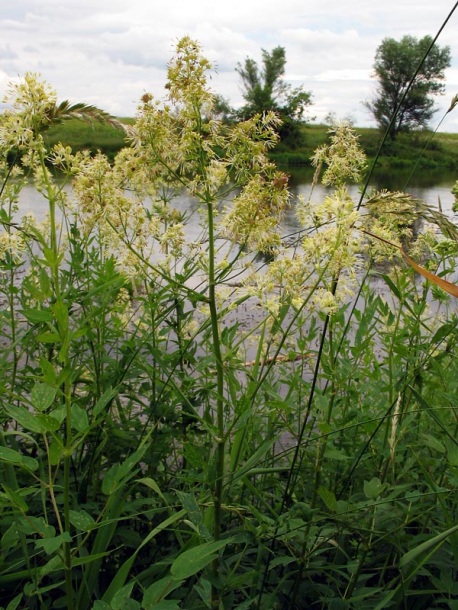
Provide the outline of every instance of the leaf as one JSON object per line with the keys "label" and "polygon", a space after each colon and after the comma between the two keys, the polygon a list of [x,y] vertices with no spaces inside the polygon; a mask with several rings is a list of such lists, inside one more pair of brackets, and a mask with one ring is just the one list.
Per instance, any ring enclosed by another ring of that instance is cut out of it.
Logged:
{"label": "leaf", "polygon": [[32,406],[39,411],[43,411],[51,406],[55,398],[57,390],[53,387],[45,383],[37,382],[32,389],[31,394],[31,400]]}
{"label": "leaf", "polygon": [[447,322],[438,328],[434,335],[432,339],[432,343],[438,343],[442,342],[444,338],[445,338],[454,330],[455,326],[456,325],[449,322]]}
{"label": "leaf", "polygon": [[153,479],[149,477],[144,477],[146,478],[141,478],[137,480],[137,483],[143,484],[152,490],[156,493],[165,501],[165,498],[160,489],[157,483]]}
{"label": "leaf", "polygon": [[89,422],[87,412],[78,405],[74,403],[71,408],[71,417],[72,425],[77,431],[81,433],[85,431],[89,426]]}
{"label": "leaf", "polygon": [[170,569],[170,573],[174,580],[183,580],[199,572],[212,562],[217,556],[217,552],[228,544],[233,539],[226,539],[213,542],[208,542],[198,546],[189,549],[185,551],[175,559]]}
{"label": "leaf", "polygon": [[34,309],[24,309],[19,312],[29,321],[33,323],[41,323],[52,322],[53,318],[52,312],[48,310]]}
{"label": "leaf", "polygon": [[141,447],[129,456],[126,459],[122,464],[113,464],[106,474],[102,482],[102,492],[107,495],[111,495],[118,489],[122,482],[133,476],[133,470],[146,451],[146,447]]}
{"label": "leaf", "polygon": [[212,537],[204,522],[201,510],[195,498],[194,494],[183,492],[177,490],[177,494],[183,506],[187,513],[190,520],[197,528],[199,534],[205,541],[210,541]]}
{"label": "leaf", "polygon": [[116,390],[112,389],[113,388],[108,388],[102,395],[98,400],[93,409],[94,416],[98,416],[105,408],[106,406],[117,394]]}
{"label": "leaf", "polygon": [[35,543],[36,548],[41,548],[49,555],[53,554],[56,551],[63,546],[64,543],[71,542],[71,537],[68,532],[64,532],[57,536],[51,538],[47,538],[36,540]]}
{"label": "leaf", "polygon": [[38,469],[38,462],[33,458],[26,456],[21,455],[20,453],[10,448],[0,446],[0,461],[2,461],[18,465],[32,471]]}
{"label": "leaf", "polygon": [[33,432],[40,433],[45,433],[58,430],[60,426],[60,422],[51,416],[43,414],[36,414],[30,413],[26,408],[9,405],[4,408],[11,417],[24,428]]}
{"label": "leaf", "polygon": [[142,602],[142,607],[146,610],[151,610],[157,607],[157,605],[164,600],[164,598],[181,585],[184,581],[180,580],[174,580],[170,575],[159,580],[146,589]]}
{"label": "leaf", "polygon": [[89,531],[93,529],[96,525],[96,523],[92,516],[83,510],[75,511],[77,510],[70,510],[69,512],[70,520],[71,524],[78,530],[85,531]]}
{"label": "leaf", "polygon": [[78,557],[73,558],[72,562],[72,566],[77,567],[77,566],[86,565],[104,558],[110,556],[112,553],[112,551],[106,551],[108,552],[94,553],[86,556]]}
{"label": "leaf", "polygon": [[52,344],[60,342],[60,338],[58,334],[53,332],[45,332],[37,336],[37,341],[44,343],[48,343]]}
{"label": "leaf", "polygon": [[14,506],[24,513],[28,512],[28,506],[26,503],[18,493],[2,483],[2,486],[5,494],[8,499],[12,504]]}
{"label": "leaf", "polygon": [[16,610],[18,607],[22,599],[22,593],[20,593],[12,600],[10,602],[6,608],[6,610]]}
{"label": "leaf", "polygon": [[327,508],[333,512],[335,512],[337,508],[337,501],[334,493],[331,491],[321,486],[318,490],[318,494],[323,501]]}
{"label": "leaf", "polygon": [[105,602],[101,600],[96,600],[93,605],[92,608],[92,610],[112,610],[110,605]]}
{"label": "leaf", "polygon": [[416,272],[420,274],[434,284],[453,296],[458,297],[458,286],[445,280],[430,272],[416,263],[406,254],[402,248],[399,248],[401,253],[403,257],[406,261]]}
{"label": "leaf", "polygon": [[378,477],[374,477],[369,481],[364,481],[364,493],[367,499],[376,499],[381,493],[384,487],[382,483]]}
{"label": "leaf", "polygon": [[166,519],[150,532],[134,552],[123,564],[116,573],[111,583],[103,596],[104,600],[110,601],[119,587],[123,585],[128,576],[137,555],[141,549],[153,539],[156,535],[164,530],[177,521],[181,520],[186,514],[185,510],[180,510]]}
{"label": "leaf", "polygon": [[148,610],[179,610],[183,607],[180,607],[179,602],[175,600],[164,600],[148,608]]}
{"label": "leaf", "polygon": [[401,557],[400,562],[400,567],[403,568],[404,567],[415,559],[420,555],[435,545],[439,546],[452,534],[458,530],[458,524],[447,530],[422,543],[415,548],[409,551]]}
{"label": "leaf", "polygon": [[45,358],[40,356],[40,366],[43,374],[43,378],[44,382],[52,386],[56,385],[57,378],[57,374],[54,365]]}
{"label": "leaf", "polygon": [[[399,250],[405,261],[418,273],[434,284],[453,296],[458,297],[458,286],[439,277],[418,264],[406,254],[402,247],[374,234],[369,231],[363,230],[363,232],[370,236],[390,245]],[[388,276],[383,276],[385,280],[392,290],[394,285],[392,284],[391,280],[388,280]]]}
{"label": "leaf", "polygon": [[449,439],[445,439],[445,443],[447,451],[447,454],[448,460],[451,466],[458,466],[458,446],[456,442],[453,442]]}
{"label": "leaf", "polygon": [[443,444],[440,440],[429,434],[424,433],[420,436],[424,444],[431,449],[440,453],[444,453],[445,452],[445,448]]}
{"label": "leaf", "polygon": [[113,597],[111,604],[111,610],[133,610],[140,609],[139,603],[134,600],[130,599],[132,591],[134,586],[134,582],[132,582],[119,589]]}

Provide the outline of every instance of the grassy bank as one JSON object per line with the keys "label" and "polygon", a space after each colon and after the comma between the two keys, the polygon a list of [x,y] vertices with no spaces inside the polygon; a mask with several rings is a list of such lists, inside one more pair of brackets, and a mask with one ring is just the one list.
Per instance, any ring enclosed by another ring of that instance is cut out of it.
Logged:
{"label": "grassy bank", "polygon": [[[400,134],[395,142],[388,141],[382,150],[381,156],[378,161],[379,170],[388,169],[403,170],[412,168],[416,165],[418,169],[437,170],[441,169],[452,170],[458,169],[458,134],[448,133],[436,133],[431,141],[431,132],[426,131],[407,134]],[[329,126],[319,124],[315,125],[311,124],[303,127],[304,146],[292,151],[281,145],[278,146],[274,155],[276,161],[283,164],[292,165],[299,165],[308,164],[310,159],[317,147],[327,142]],[[379,130],[375,128],[355,128],[355,132],[358,134],[360,143],[370,163],[375,158],[381,141],[382,136]]]}
{"label": "grassy bank", "polygon": [[[458,134],[438,132],[429,143],[431,132],[426,131],[409,134],[401,134],[395,142],[387,142],[378,163],[380,172],[386,169],[407,170],[417,164],[417,169],[438,170],[458,170]],[[87,124],[77,120],[73,120],[53,127],[46,133],[46,142],[51,146],[59,142],[70,146],[75,151],[88,149],[95,154],[99,150],[111,158],[126,144],[125,134],[109,125],[97,124]],[[310,165],[310,159],[317,147],[325,144],[328,138],[329,125],[311,124],[303,127],[303,146],[294,150],[280,144],[272,155],[276,162],[285,165]],[[359,137],[361,145],[370,162],[376,155],[381,139],[380,130],[373,128],[356,128],[355,130]],[[122,117],[121,121],[127,124],[132,124],[134,119]],[[428,144],[420,159],[419,154]]]}
{"label": "grassy bank", "polygon": [[[45,140],[48,147],[52,147],[56,144],[61,143],[72,148],[73,152],[89,149],[94,154],[99,151],[104,153],[108,158],[113,159],[116,154],[122,147],[126,145],[126,134],[122,131],[113,127],[112,125],[99,123],[86,123],[80,120],[73,119],[59,125],[52,126],[45,134]],[[121,122],[127,124],[132,124],[135,119],[125,118],[121,118]]]}

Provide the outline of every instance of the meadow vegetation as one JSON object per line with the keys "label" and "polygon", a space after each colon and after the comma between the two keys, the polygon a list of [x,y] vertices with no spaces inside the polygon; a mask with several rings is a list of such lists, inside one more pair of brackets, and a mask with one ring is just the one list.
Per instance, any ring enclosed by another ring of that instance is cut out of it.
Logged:
{"label": "meadow vegetation", "polygon": [[[394,142],[388,142],[382,150],[376,168],[393,171],[415,169],[430,171],[458,171],[458,134],[453,133],[439,132],[433,135],[431,131],[422,130],[409,133],[401,133]],[[111,162],[118,152],[129,143],[123,131],[108,124],[98,123],[88,124],[74,118],[61,125],[51,126],[44,135],[45,143],[48,149],[58,143],[70,146],[74,152],[88,150],[94,155],[100,150]],[[278,142],[269,152],[269,157],[287,171],[297,166],[311,167],[311,159],[317,147],[326,143],[332,124],[320,124],[306,123],[300,127],[300,145],[292,148],[290,143]],[[358,134],[360,145],[364,151],[370,164],[376,156],[382,135],[379,129],[354,127],[354,131]],[[121,118],[120,122],[127,125],[133,124],[134,118]]]}
{"label": "meadow vegetation", "polygon": [[[165,103],[145,94],[125,135],[129,143],[111,159],[53,142],[48,109],[57,103],[54,90],[31,73],[8,91],[11,107],[0,119],[1,222],[0,245],[1,342],[0,521],[0,602],[3,610],[61,608],[72,610],[323,609],[457,609],[458,536],[456,491],[458,480],[458,333],[453,279],[458,251],[458,230],[448,218],[406,193],[362,189],[359,201],[349,197],[348,184],[362,182],[368,161],[355,131],[345,123],[335,125],[313,155],[314,181],[329,187],[325,200],[291,200],[287,177],[268,157],[277,142],[278,118],[269,112],[229,126],[214,117],[214,99],[207,82],[210,65],[196,42],[184,37],[169,65]],[[48,210],[43,222],[19,213],[21,190],[32,181]],[[280,221],[288,206],[295,208],[297,231],[282,235]],[[199,219],[200,233],[191,235],[186,231],[192,216]],[[194,200],[189,209],[179,206],[183,191]]]}

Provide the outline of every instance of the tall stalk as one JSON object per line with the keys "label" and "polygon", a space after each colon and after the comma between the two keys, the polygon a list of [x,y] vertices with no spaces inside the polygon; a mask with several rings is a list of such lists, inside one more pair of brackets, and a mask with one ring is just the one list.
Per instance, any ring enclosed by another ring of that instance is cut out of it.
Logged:
{"label": "tall stalk", "polygon": [[[45,184],[47,198],[49,206],[50,234],[50,255],[48,259],[50,270],[55,302],[52,307],[56,318],[61,348],[57,357],[64,372],[62,389],[64,397],[65,413],[65,437],[63,463],[63,475],[64,532],[70,534],[71,527],[70,520],[71,499],[70,494],[70,473],[72,454],[72,417],[71,408],[72,404],[71,363],[68,356],[69,332],[68,310],[62,298],[60,285],[59,244],[58,246],[56,213],[57,201],[56,192],[45,163],[44,151],[40,147],[40,165]],[[72,565],[71,542],[64,541],[64,566],[66,589],[66,599],[68,610],[74,610],[74,594],[72,580]]]}
{"label": "tall stalk", "polygon": [[[213,523],[213,535],[215,540],[219,540],[221,533],[223,485],[224,475],[225,445],[224,412],[224,371],[222,357],[218,312],[216,297],[215,252],[215,238],[213,201],[208,201],[207,206],[208,230],[208,247],[209,261],[208,270],[210,319],[216,370],[216,428],[217,432],[215,462],[215,473],[212,493],[214,510]],[[212,565],[213,577],[211,596],[212,607],[216,610],[220,607],[220,595],[215,583],[218,573],[219,560],[215,559]]]}

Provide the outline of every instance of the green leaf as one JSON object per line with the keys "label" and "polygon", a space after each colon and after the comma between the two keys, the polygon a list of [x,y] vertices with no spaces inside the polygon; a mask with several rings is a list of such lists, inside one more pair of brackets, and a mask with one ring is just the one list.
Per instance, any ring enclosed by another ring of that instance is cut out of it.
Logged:
{"label": "green leaf", "polygon": [[440,546],[449,536],[458,530],[458,524],[447,530],[433,537],[419,545],[402,556],[400,560],[400,567],[403,568],[404,567],[415,559],[421,554],[428,550],[432,547],[436,545]]}
{"label": "green leaf", "polygon": [[143,484],[152,490],[156,493],[165,501],[165,498],[160,489],[157,483],[153,479],[149,477],[144,477],[146,478],[141,478],[137,480],[137,483]]}
{"label": "green leaf", "polygon": [[29,321],[33,323],[41,323],[52,322],[53,318],[52,312],[48,310],[34,309],[24,309],[19,312]]}
{"label": "green leaf", "polygon": [[0,446],[0,461],[2,461],[20,466],[32,471],[38,469],[38,462],[34,459],[27,456],[23,456],[18,452],[12,449],[5,447]]}
{"label": "green leaf", "polygon": [[47,523],[43,517],[36,517],[32,515],[28,515],[22,518],[17,521],[17,527],[19,531],[28,535],[38,534],[43,537],[49,538],[54,537],[55,533],[55,528]]}
{"label": "green leaf", "polygon": [[126,459],[122,464],[114,464],[107,472],[102,482],[102,492],[107,495],[113,494],[120,486],[123,483],[135,474],[132,472],[137,464],[143,456],[146,450],[146,445],[145,447],[141,447],[129,456]]}
{"label": "green leaf", "polygon": [[52,386],[56,385],[57,378],[57,374],[54,365],[50,361],[43,357],[40,357],[40,366],[43,374],[43,378],[44,382]]}
{"label": "green leaf", "polygon": [[182,519],[186,514],[185,510],[181,510],[174,513],[166,519],[150,532],[134,552],[123,564],[119,569],[103,596],[104,600],[110,601],[118,588],[124,584],[134,563],[136,557],[140,550],[145,546],[159,533],[163,531],[173,524]]}
{"label": "green leaf", "polygon": [[102,395],[98,400],[93,409],[94,416],[98,416],[105,408],[107,405],[117,394],[116,390],[112,389],[113,388],[108,388]]}
{"label": "green leaf", "polygon": [[177,494],[183,506],[186,511],[191,522],[195,525],[200,536],[206,541],[210,541],[212,537],[207,527],[205,526],[202,513],[194,495],[195,494],[182,492],[177,490]]}
{"label": "green leaf", "polygon": [[456,325],[449,322],[447,322],[438,328],[434,335],[432,339],[431,338],[432,343],[439,343],[453,331]]}
{"label": "green leaf", "polygon": [[116,592],[111,602],[111,606],[112,610],[133,610],[140,609],[140,604],[135,601],[130,599],[131,594],[134,586],[134,581],[124,586]]}
{"label": "green leaf", "polygon": [[440,453],[444,453],[445,452],[445,448],[442,442],[438,439],[431,435],[424,433],[420,436],[424,444],[431,449]]}
{"label": "green leaf", "polygon": [[110,495],[115,492],[118,487],[117,483],[119,482],[119,478],[118,474],[120,466],[119,464],[113,464],[104,476],[102,482],[102,492],[106,495]]}
{"label": "green leaf", "polygon": [[58,334],[53,332],[45,332],[37,336],[37,341],[44,343],[48,343],[52,344],[60,342],[60,338]]}
{"label": "green leaf", "polygon": [[142,607],[146,610],[151,610],[156,607],[158,603],[162,602],[166,596],[181,585],[184,582],[179,580],[174,580],[171,576],[167,576],[154,583],[145,590],[142,602]]}
{"label": "green leaf", "polygon": [[364,493],[367,499],[376,499],[381,493],[384,487],[382,483],[378,477],[374,477],[369,481],[364,481]]}
{"label": "green leaf", "polygon": [[447,451],[447,454],[448,460],[451,466],[458,466],[458,444],[455,442],[453,442],[449,439],[445,439],[445,443]]}
{"label": "green leaf", "polygon": [[79,432],[83,432],[89,428],[89,422],[87,412],[78,405],[73,403],[71,410],[72,426]]}
{"label": "green leaf", "polygon": [[89,564],[100,559],[102,559],[111,555],[113,551],[106,551],[108,552],[95,553],[85,556],[79,557],[75,557],[72,561],[72,566],[75,567]]}
{"label": "green leaf", "polygon": [[8,499],[12,504],[14,506],[24,513],[28,512],[28,506],[19,494],[14,490],[13,490],[2,483],[2,486],[5,494]]}
{"label": "green leaf", "polygon": [[52,310],[56,318],[60,334],[62,336],[68,331],[69,323],[69,319],[68,308],[66,304],[62,301],[58,301],[52,306]]}
{"label": "green leaf", "polygon": [[10,602],[6,608],[6,610],[16,610],[18,607],[22,599],[23,594],[21,593],[20,593],[12,600]]}
{"label": "green leaf", "polygon": [[401,296],[399,291],[397,287],[388,275],[383,274],[382,277],[395,296],[400,300],[401,300]]}
{"label": "green leaf", "polygon": [[51,406],[55,398],[57,389],[45,383],[37,382],[32,389],[31,394],[31,400],[32,406],[39,411],[43,411]]}
{"label": "green leaf", "polygon": [[179,602],[175,600],[164,600],[148,608],[148,610],[181,610],[182,606],[180,606]]}
{"label": "green leaf", "polygon": [[93,605],[92,608],[92,610],[112,610],[111,606],[105,602],[101,600],[96,600]]}
{"label": "green leaf", "polygon": [[96,523],[92,516],[83,510],[75,511],[77,510],[70,510],[69,512],[70,520],[71,524],[78,530],[83,531],[89,531],[93,529],[96,525]]}
{"label": "green leaf", "polygon": [[318,490],[318,494],[323,501],[327,508],[333,512],[335,512],[337,508],[337,501],[334,493],[331,491],[321,486]]}
{"label": "green leaf", "polygon": [[24,428],[33,432],[40,433],[45,433],[58,430],[60,426],[60,422],[51,416],[43,414],[35,414],[31,413],[26,409],[22,407],[18,407],[13,405],[9,405],[4,408],[11,417]]}
{"label": "green leaf", "polygon": [[233,539],[226,539],[213,542],[208,542],[198,546],[190,548],[177,557],[174,561],[170,569],[170,573],[174,580],[183,580],[199,572],[212,562],[217,556],[217,552],[226,546]]}
{"label": "green leaf", "polygon": [[67,542],[71,542],[71,535],[67,532],[63,532],[63,533],[55,537],[36,540],[35,543],[36,548],[43,548],[47,555],[51,555],[60,548]]}

